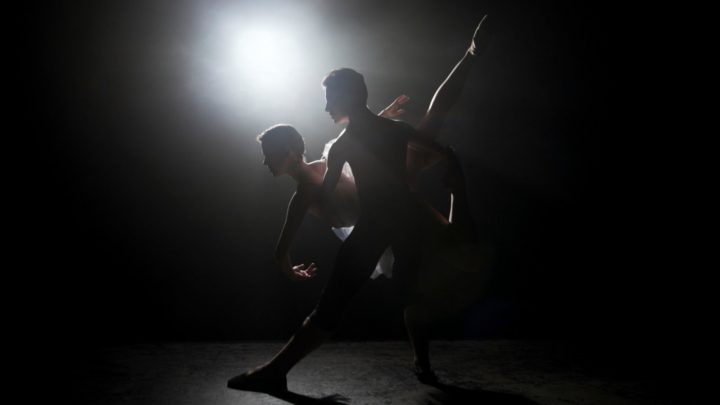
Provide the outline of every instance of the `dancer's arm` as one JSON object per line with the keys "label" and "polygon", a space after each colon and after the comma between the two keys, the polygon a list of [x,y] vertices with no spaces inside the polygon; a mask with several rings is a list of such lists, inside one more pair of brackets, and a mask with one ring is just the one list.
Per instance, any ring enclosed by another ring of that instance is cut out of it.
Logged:
{"label": "dancer's arm", "polygon": [[276,248],[275,255],[277,261],[283,274],[294,280],[302,280],[314,277],[317,268],[313,262],[308,267],[303,264],[293,266],[290,254],[290,247],[295,237],[304,217],[308,210],[310,205],[310,197],[307,192],[299,190],[292,197],[289,204],[284,225]]}
{"label": "dancer's arm", "polygon": [[342,139],[343,134],[341,134],[337,141],[332,145],[328,153],[326,166],[326,170],[321,188],[321,194],[319,198],[326,199],[334,192],[341,175],[343,166],[346,161],[344,146]]}

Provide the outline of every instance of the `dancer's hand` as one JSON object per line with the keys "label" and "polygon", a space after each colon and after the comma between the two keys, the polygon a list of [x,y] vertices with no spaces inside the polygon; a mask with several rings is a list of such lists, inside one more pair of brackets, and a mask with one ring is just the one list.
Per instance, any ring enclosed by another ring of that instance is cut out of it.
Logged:
{"label": "dancer's hand", "polygon": [[291,272],[289,275],[293,280],[306,280],[312,278],[316,276],[317,267],[314,262],[309,265],[305,266],[304,264],[300,264],[292,267]]}
{"label": "dancer's hand", "polygon": [[405,113],[405,110],[400,107],[411,99],[407,95],[402,95],[397,97],[394,101],[379,113],[379,116],[386,118],[395,118]]}

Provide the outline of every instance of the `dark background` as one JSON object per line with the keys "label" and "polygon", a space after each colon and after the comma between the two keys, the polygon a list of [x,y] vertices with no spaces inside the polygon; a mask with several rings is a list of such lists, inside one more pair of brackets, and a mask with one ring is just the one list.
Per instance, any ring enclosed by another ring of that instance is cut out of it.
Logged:
{"label": "dark background", "polygon": [[[153,341],[287,339],[313,307],[340,243],[322,222],[308,215],[292,251],[297,262],[317,261],[322,271],[317,279],[300,285],[286,280],[274,266],[273,251],[293,185],[289,178],[273,179],[264,166],[255,135],[278,121],[296,124],[306,139],[309,160],[318,159],[323,144],[342,130],[325,115],[320,80],[330,69],[352,63],[367,78],[370,108],[377,111],[401,93],[412,97],[405,120],[416,124],[436,88],[462,54],[477,22],[486,12],[495,31],[495,41],[474,70],[439,140],[456,146],[466,171],[474,218],[483,234],[499,251],[488,291],[466,314],[437,329],[438,338],[564,338],[590,345],[598,357],[611,353],[623,358],[654,359],[679,333],[678,287],[654,250],[659,238],[642,175],[641,135],[627,110],[634,97],[632,62],[625,57],[632,48],[632,33],[607,3],[507,1],[447,2],[433,1],[295,1],[318,16],[317,27],[337,44],[337,60],[325,54],[328,66],[307,73],[318,94],[283,111],[247,96],[240,102],[217,105],[210,95],[197,91],[183,49],[192,51],[194,38],[206,28],[198,17],[204,9],[222,10],[230,2],[77,2],[36,7],[31,26],[38,28],[27,38],[32,84],[25,93],[34,103],[24,118],[38,153],[33,186],[28,238],[36,246],[27,262],[40,315],[31,321],[38,332],[76,350],[99,345]],[[402,318],[386,279],[368,283],[353,303],[336,339],[403,339]],[[442,208],[444,199],[434,190],[431,172],[424,187],[428,197]],[[266,1],[261,6],[281,11],[287,2]],[[231,12],[241,14],[250,3],[236,2]]]}

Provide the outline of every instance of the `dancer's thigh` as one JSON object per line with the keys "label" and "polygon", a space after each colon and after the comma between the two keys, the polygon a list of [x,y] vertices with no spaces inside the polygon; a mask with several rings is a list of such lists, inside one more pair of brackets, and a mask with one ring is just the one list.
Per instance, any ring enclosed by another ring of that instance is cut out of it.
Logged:
{"label": "dancer's thigh", "polygon": [[427,220],[423,217],[420,207],[415,205],[409,205],[407,212],[402,215],[401,221],[397,222],[399,226],[392,233],[391,245],[394,253],[395,259],[393,270],[393,282],[396,290],[401,300],[409,303],[413,301],[417,288],[418,272],[422,262],[423,254],[426,248],[425,234],[427,230]]}
{"label": "dancer's thigh", "polygon": [[347,304],[369,278],[383,252],[389,245],[388,233],[381,223],[368,222],[359,222],[348,238],[343,242],[337,256],[334,268],[315,309],[314,314],[320,324],[329,329],[333,329],[336,325]]}

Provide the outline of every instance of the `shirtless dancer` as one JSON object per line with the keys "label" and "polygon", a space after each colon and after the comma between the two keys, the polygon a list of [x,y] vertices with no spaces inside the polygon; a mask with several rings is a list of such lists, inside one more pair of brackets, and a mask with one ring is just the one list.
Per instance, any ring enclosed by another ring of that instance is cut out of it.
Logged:
{"label": "shirtless dancer", "polygon": [[[332,72],[325,81],[328,101],[327,110],[337,122],[348,118],[351,124],[331,150],[327,165],[327,172],[321,195],[317,190],[321,161],[306,164],[302,158],[303,146],[280,150],[269,142],[262,142],[267,163],[274,175],[289,174],[298,181],[298,191],[293,197],[288,212],[288,216],[277,252],[284,272],[294,278],[310,278],[314,273],[315,266],[291,266],[288,252],[290,242],[305,212],[309,209],[335,226],[350,226],[357,213],[332,209],[338,206],[353,206],[337,202],[344,195],[351,195],[352,185],[343,185],[341,167],[347,160],[354,170],[363,214],[358,221],[358,225],[341,249],[335,271],[316,309],[306,320],[301,329],[271,362],[230,380],[228,384],[231,388],[250,389],[265,391],[286,389],[285,375],[294,364],[320,344],[332,331],[345,305],[369,274],[366,269],[371,269],[386,246],[393,245],[398,256],[394,281],[405,296],[412,290],[410,269],[417,266],[417,258],[412,251],[420,243],[422,208],[410,191],[405,179],[405,152],[408,140],[414,139],[415,162],[427,158],[426,152],[442,153],[438,146],[416,136],[408,126],[373,116],[365,106],[366,90],[361,76],[348,68]],[[478,51],[475,40],[466,55],[436,95],[424,123],[437,124],[445,113],[433,114],[443,98],[456,99],[471,60]],[[450,79],[455,74],[454,84]]]}
{"label": "shirtless dancer", "polygon": [[[257,137],[262,146],[264,162],[274,176],[290,175],[298,184],[296,193],[291,197],[284,225],[276,249],[276,258],[283,273],[293,280],[304,280],[314,276],[316,269],[315,263],[306,266],[302,264],[293,266],[289,253],[291,245],[306,213],[309,212],[322,219],[333,228],[341,228],[353,226],[357,219],[359,209],[354,180],[351,174],[343,171],[333,195],[326,201],[320,201],[312,196],[321,184],[327,167],[325,158],[308,163],[304,157],[305,147],[303,139],[296,129],[289,125],[279,124],[268,129]],[[434,140],[447,114],[458,98],[468,74],[477,57],[486,48],[489,36],[485,16],[479,24],[467,52],[436,91],[426,114],[417,128],[421,137]],[[437,162],[442,156],[409,145],[407,157],[409,181],[413,184],[421,170]],[[395,118],[403,113],[402,105],[410,99],[403,94],[378,115],[388,118]],[[437,219],[447,224],[448,220],[438,214]],[[454,198],[459,197],[455,191]]]}

